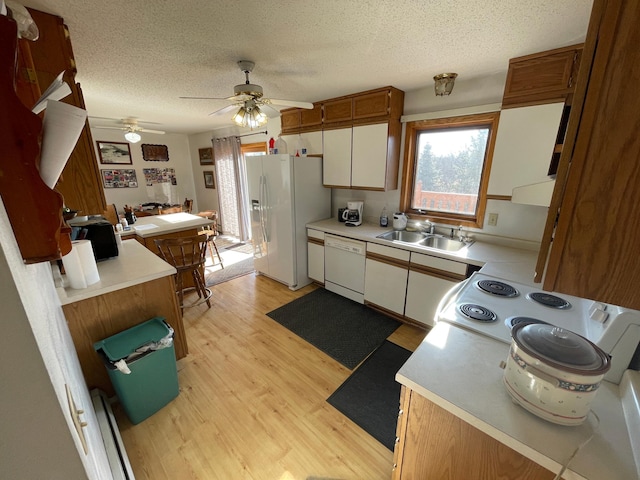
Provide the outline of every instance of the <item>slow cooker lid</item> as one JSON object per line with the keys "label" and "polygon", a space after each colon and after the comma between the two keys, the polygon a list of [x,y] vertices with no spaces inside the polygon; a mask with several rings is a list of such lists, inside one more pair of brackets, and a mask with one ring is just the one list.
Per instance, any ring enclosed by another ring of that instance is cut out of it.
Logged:
{"label": "slow cooker lid", "polygon": [[560,365],[586,372],[595,373],[608,370],[610,366],[609,357],[596,346],[578,334],[552,325],[535,323],[536,324],[527,324],[517,325],[512,332],[514,339],[518,345],[530,354],[544,361],[545,359]]}

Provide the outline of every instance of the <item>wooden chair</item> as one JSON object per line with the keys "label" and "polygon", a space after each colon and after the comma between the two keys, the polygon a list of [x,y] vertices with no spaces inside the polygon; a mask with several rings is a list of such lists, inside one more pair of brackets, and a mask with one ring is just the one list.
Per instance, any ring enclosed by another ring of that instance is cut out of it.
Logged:
{"label": "wooden chair", "polygon": [[[210,299],[212,295],[211,289],[207,288],[202,273],[204,267],[207,243],[207,240],[200,235],[194,235],[196,236],[172,238],[156,239],[154,241],[159,251],[160,256],[168,263],[175,267],[177,271],[176,278],[176,291],[178,295],[180,307],[182,312],[186,307],[193,307],[205,302],[210,309],[211,306]],[[196,302],[188,305],[184,305],[184,291],[191,288],[195,288],[199,298]],[[191,274],[195,287],[184,287],[183,278],[185,274]]]}
{"label": "wooden chair", "polygon": [[182,207],[182,211],[189,213],[192,213],[193,203],[193,199],[191,199],[185,198],[185,200]]}
{"label": "wooden chair", "polygon": [[164,209],[160,207],[158,210],[159,215],[178,213],[182,212],[182,207],[180,206],[175,206],[177,207],[172,207],[164,208]]}
{"label": "wooden chair", "polygon": [[102,215],[107,221],[113,225],[115,225],[119,222],[119,218],[117,212],[117,210],[115,204],[110,204],[109,206],[108,204],[106,210],[104,210]]}
{"label": "wooden chair", "polygon": [[220,263],[221,268],[224,269],[224,266],[216,244],[215,245],[215,240],[218,234],[217,221],[217,211],[208,211],[204,212],[200,212],[196,215],[213,220],[213,224],[202,228],[199,234],[205,236],[209,250],[212,262],[215,266],[214,250],[218,258]]}

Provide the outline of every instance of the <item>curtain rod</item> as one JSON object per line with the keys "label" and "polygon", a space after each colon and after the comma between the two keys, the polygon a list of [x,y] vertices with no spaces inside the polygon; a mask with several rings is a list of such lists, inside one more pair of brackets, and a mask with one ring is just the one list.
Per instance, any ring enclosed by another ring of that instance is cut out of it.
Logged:
{"label": "curtain rod", "polygon": [[259,134],[263,134],[267,135],[268,133],[268,131],[266,130],[262,132],[257,132],[241,135],[236,136],[239,138],[243,137],[248,136]]}

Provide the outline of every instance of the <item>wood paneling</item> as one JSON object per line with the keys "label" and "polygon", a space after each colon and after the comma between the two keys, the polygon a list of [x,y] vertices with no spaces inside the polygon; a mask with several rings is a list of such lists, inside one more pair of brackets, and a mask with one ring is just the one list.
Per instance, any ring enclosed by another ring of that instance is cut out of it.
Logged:
{"label": "wood paneling", "polygon": [[94,343],[157,316],[164,317],[174,330],[174,342],[175,352],[178,359],[186,356],[188,352],[186,336],[181,316],[178,310],[173,275],[162,278],[63,306],[63,310],[71,333],[85,379],[89,388],[98,387],[111,396],[115,394],[105,367],[93,348]]}
{"label": "wood paneling", "polygon": [[411,390],[404,388],[401,403],[403,408],[398,429],[399,440],[396,446],[396,466],[393,476],[393,480],[422,480],[426,479],[449,480],[469,479],[480,480],[510,479],[527,480],[550,480],[554,478],[554,474],[494,439]]}

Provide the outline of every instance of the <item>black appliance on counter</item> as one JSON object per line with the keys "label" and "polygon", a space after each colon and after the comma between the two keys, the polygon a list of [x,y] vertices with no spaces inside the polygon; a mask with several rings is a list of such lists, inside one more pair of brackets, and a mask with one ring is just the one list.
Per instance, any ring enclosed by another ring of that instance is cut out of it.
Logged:
{"label": "black appliance on counter", "polygon": [[86,239],[91,241],[92,247],[96,261],[102,260],[118,256],[118,247],[113,226],[109,222],[102,220],[98,220],[78,226],[72,227],[72,240],[79,240]]}

